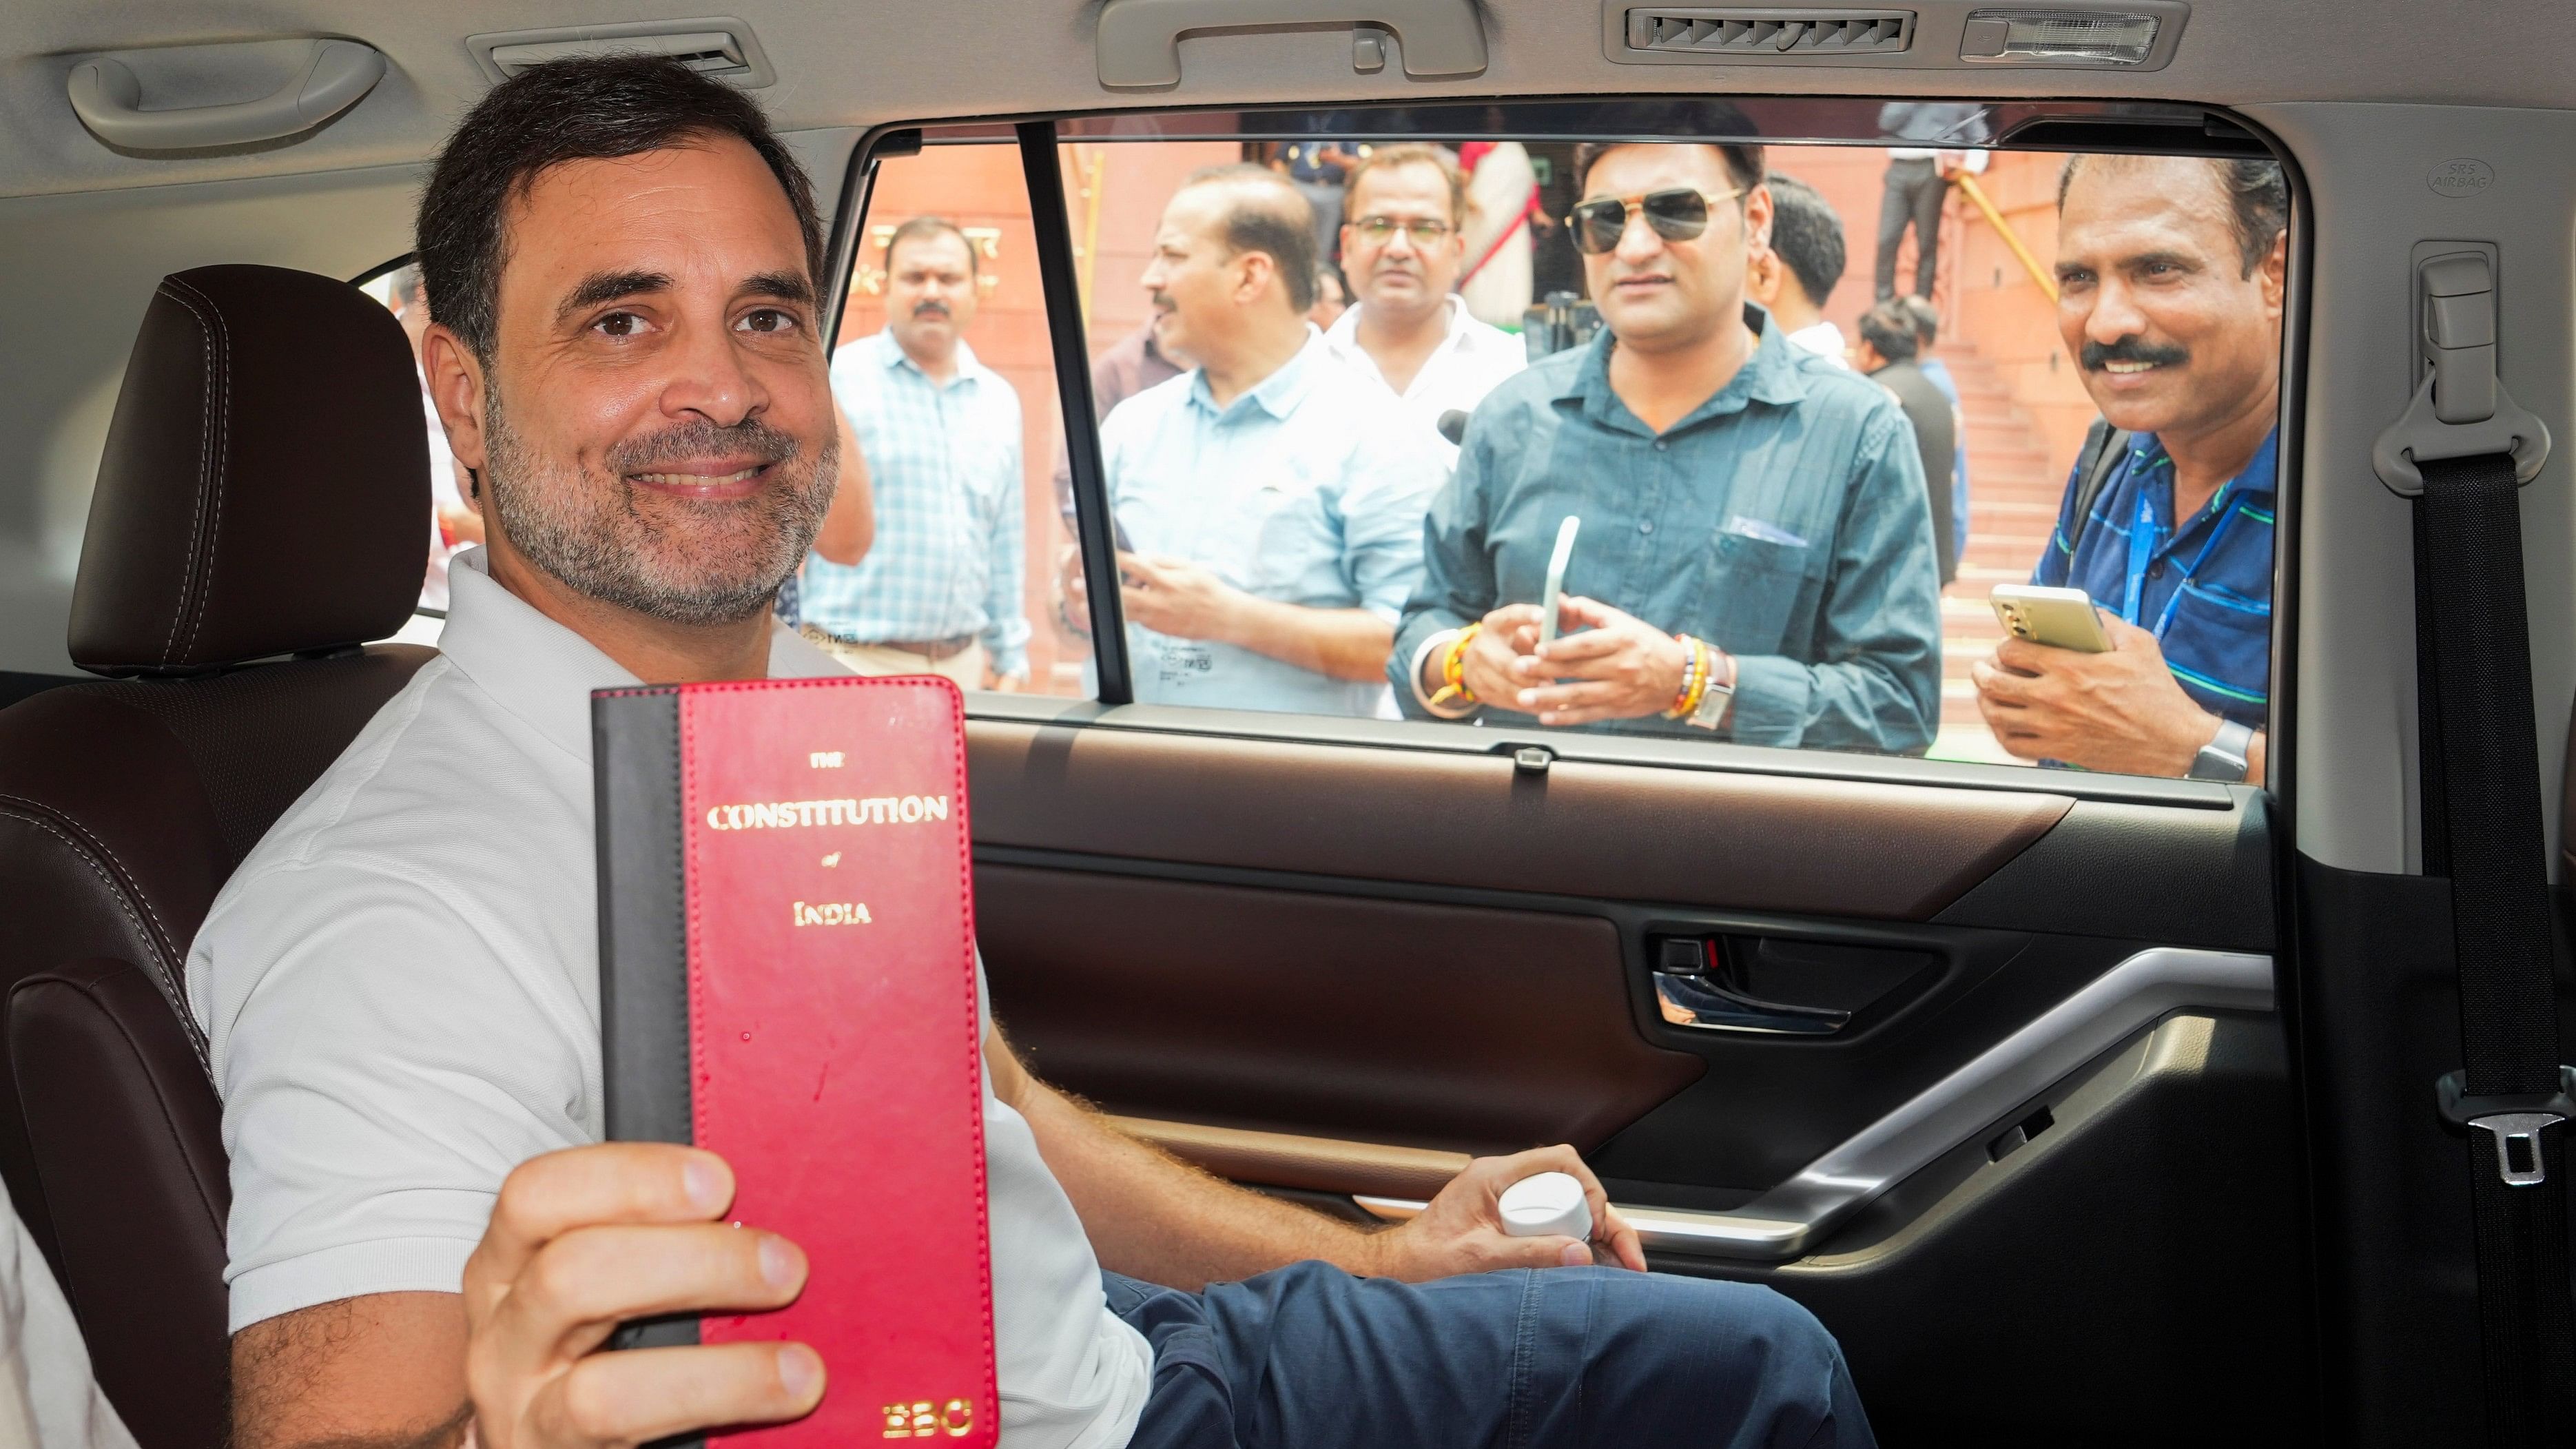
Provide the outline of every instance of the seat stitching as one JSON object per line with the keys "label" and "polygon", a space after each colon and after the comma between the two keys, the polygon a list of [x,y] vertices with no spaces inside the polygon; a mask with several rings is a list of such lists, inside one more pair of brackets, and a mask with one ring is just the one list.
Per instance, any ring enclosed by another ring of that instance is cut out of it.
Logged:
{"label": "seat stitching", "polygon": [[[206,305],[213,318],[219,344],[215,353],[222,381],[213,421],[217,433],[208,478],[212,493],[212,509],[201,544],[205,557],[202,585],[190,613],[187,658],[194,659],[203,621],[209,612],[230,462],[229,435],[232,354],[228,322],[221,306],[198,289],[174,276],[168,279],[173,285],[195,293]],[[192,532],[192,548],[199,545]]]}
{"label": "seat stitching", "polygon": [[200,307],[180,290],[175,277],[167,277],[157,291],[187,309],[198,326],[201,339],[203,382],[200,431],[200,465],[190,527],[187,535],[185,567],[181,592],[174,608],[161,662],[170,665],[176,652],[178,627],[188,612],[199,568],[197,537],[202,522],[212,464],[210,449],[214,433],[216,374],[214,331]]}
{"label": "seat stitching", "polygon": [[[49,981],[61,984],[81,993],[96,1006],[116,1030],[135,1059],[148,1065],[149,1057],[124,1024],[90,984],[77,982],[51,972],[26,979],[11,989],[10,1000],[13,1011],[19,994],[32,984]],[[187,1172],[203,1206],[214,1221],[218,1234],[222,1232],[224,1215],[215,1209],[213,1196],[203,1176],[199,1174],[163,1095],[156,1087],[152,1098],[162,1109],[158,1115],[183,1168]]]}
{"label": "seat stitching", "polygon": [[[0,817],[17,817],[54,836],[73,852],[114,893],[118,909],[147,941],[158,947],[162,959],[151,962],[156,985],[177,1014],[202,1067],[210,1071],[207,1045],[166,960],[175,953],[169,945],[171,938],[152,905],[114,851],[80,825],[36,802],[11,794],[0,794],[0,804],[25,807],[18,811],[0,809]],[[138,901],[153,920],[148,925],[133,907]],[[116,866],[114,874],[99,861],[100,853]],[[63,827],[79,832],[78,840]]]}

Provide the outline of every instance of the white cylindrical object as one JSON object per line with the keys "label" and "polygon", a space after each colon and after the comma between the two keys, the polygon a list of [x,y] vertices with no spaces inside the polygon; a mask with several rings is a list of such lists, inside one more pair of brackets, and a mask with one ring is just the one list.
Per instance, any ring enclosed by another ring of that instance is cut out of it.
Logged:
{"label": "white cylindrical object", "polygon": [[1592,1217],[1583,1185],[1574,1177],[1564,1172],[1546,1172],[1521,1180],[1503,1191],[1498,1204],[1505,1234],[1517,1237],[1561,1235],[1588,1242],[1591,1234]]}

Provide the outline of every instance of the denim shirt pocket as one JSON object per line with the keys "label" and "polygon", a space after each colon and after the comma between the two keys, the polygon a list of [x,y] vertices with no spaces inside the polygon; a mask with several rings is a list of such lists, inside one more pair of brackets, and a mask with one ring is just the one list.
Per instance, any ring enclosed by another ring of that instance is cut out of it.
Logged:
{"label": "denim shirt pocket", "polygon": [[1733,654],[1757,656],[1780,654],[1805,583],[1814,549],[1806,543],[1790,544],[1727,531],[1719,533],[1712,551],[1708,582],[1709,642]]}

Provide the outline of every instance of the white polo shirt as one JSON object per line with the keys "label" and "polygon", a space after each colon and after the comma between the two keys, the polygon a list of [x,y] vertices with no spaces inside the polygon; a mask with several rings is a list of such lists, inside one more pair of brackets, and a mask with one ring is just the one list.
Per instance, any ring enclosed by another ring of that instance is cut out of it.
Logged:
{"label": "white polo shirt", "polygon": [[[442,657],[425,666],[263,838],[221,892],[191,950],[187,976],[192,1009],[208,1035],[234,1194],[228,1231],[231,1328],[344,1297],[400,1291],[456,1291],[504,1176],[528,1157],[601,1138],[602,1111],[589,690],[637,682],[603,653],[490,580],[478,548],[454,559]],[[1150,1386],[1151,1348],[1107,1309],[1096,1261],[1073,1207],[1043,1162],[1025,1118],[992,1095],[988,1074],[984,1101],[1001,1422],[1013,1449],[1115,1449],[1131,1436]],[[782,627],[771,636],[772,677],[830,675],[842,667]]]}
{"label": "white polo shirt", "polygon": [[1447,324],[1443,339],[1403,391],[1396,393],[1357,338],[1357,326],[1365,304],[1353,304],[1324,333],[1327,344],[1338,358],[1395,395],[1409,419],[1430,431],[1447,460],[1454,462],[1456,448],[1437,436],[1437,419],[1452,409],[1470,413],[1497,384],[1528,366],[1527,342],[1468,314],[1463,298],[1452,293],[1445,301]]}

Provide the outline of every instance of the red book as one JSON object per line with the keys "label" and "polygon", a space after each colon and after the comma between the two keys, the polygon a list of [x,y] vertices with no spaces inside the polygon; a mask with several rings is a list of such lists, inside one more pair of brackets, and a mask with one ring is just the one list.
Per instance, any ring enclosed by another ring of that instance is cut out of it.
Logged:
{"label": "red book", "polygon": [[813,1416],[791,1425],[705,1436],[781,1448],[920,1440],[991,1446],[998,1436],[961,694],[941,677],[850,677],[602,690],[593,693],[607,1129],[611,1139],[691,1142],[727,1157],[739,1180],[733,1218],[792,1237],[812,1264],[802,1299],[783,1311],[632,1325],[620,1341],[631,1345],[794,1339],[813,1345],[828,1365],[828,1393]]}

